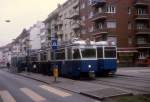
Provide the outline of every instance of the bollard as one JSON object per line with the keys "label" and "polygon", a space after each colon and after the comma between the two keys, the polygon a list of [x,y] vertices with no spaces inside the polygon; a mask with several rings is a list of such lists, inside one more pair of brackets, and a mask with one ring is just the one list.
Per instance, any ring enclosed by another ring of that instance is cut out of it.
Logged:
{"label": "bollard", "polygon": [[56,67],[54,68],[53,69],[54,82],[58,81],[57,80],[58,74],[58,68]]}

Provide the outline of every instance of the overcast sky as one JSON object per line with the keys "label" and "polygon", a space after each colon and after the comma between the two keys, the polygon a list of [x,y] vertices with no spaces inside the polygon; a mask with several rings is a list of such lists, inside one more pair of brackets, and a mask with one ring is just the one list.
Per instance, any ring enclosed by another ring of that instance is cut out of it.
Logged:
{"label": "overcast sky", "polygon": [[[66,1],[67,0],[0,0],[0,46],[7,45],[5,44],[9,43],[20,34],[23,28],[27,28],[27,29],[38,21],[42,21],[47,17],[49,13],[55,9],[56,9],[58,3],[62,4],[62,3]],[[5,20],[11,20],[11,22],[10,23],[6,23]]]}

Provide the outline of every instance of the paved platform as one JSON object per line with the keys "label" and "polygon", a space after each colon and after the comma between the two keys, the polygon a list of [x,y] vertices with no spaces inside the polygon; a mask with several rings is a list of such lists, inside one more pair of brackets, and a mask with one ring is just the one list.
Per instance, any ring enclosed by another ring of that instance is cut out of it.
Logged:
{"label": "paved platform", "polygon": [[64,78],[58,78],[56,83],[55,81],[54,83],[54,78],[51,76],[46,76],[39,74],[32,73],[28,73],[24,72],[25,73],[20,73],[19,75],[29,78],[30,78],[46,83],[51,85],[57,87],[70,91],[85,95],[91,97],[99,99],[102,99],[110,97],[123,95],[127,95],[131,94],[131,93],[121,89],[115,88],[109,86],[103,85],[92,83],[86,82],[75,80]]}

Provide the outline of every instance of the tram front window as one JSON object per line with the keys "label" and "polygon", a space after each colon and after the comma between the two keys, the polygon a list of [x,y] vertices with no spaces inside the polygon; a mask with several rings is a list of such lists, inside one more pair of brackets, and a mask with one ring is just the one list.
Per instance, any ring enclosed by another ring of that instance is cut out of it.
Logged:
{"label": "tram front window", "polygon": [[96,58],[96,49],[81,49],[83,59],[84,58]]}
{"label": "tram front window", "polygon": [[116,48],[114,47],[105,47],[105,58],[116,58]]}

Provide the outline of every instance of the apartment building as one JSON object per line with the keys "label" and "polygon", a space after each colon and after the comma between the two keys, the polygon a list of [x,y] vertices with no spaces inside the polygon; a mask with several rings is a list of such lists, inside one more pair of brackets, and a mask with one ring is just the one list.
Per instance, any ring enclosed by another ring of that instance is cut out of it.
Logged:
{"label": "apartment building", "polygon": [[40,21],[38,21],[38,22],[31,27],[30,26],[29,33],[29,43],[28,41],[29,45],[28,48],[29,46],[29,54],[27,55],[30,55],[30,59],[34,61],[41,60],[40,53],[41,51],[42,53],[42,46],[40,45],[44,45],[45,41],[45,31],[44,33],[45,28],[45,24]]}
{"label": "apartment building", "polygon": [[63,4],[62,5],[58,4],[58,8],[52,12],[49,16],[45,21],[45,22],[50,25],[48,25],[48,29],[50,34],[50,36],[52,39],[56,37],[58,39],[58,43],[61,44],[69,41],[74,38],[79,36],[80,34],[80,26],[79,17],[80,19],[79,10],[79,0],[69,0],[67,1]]}
{"label": "apartment building", "polygon": [[[11,47],[15,47],[17,45],[17,53],[19,54],[16,56],[23,57],[27,56],[27,50],[28,48],[27,43],[29,39],[29,32],[25,29],[23,29],[20,35],[15,39],[14,40],[12,44],[14,45]],[[14,52],[12,48],[12,53],[15,52],[16,52],[15,50]],[[16,48],[15,48],[15,49],[16,49]]]}
{"label": "apartment building", "polygon": [[69,0],[64,3],[65,4],[59,5],[58,9],[60,9],[60,11],[58,15],[58,20],[57,24],[58,28],[57,35],[60,42],[67,42],[76,37],[80,36],[80,31],[79,33],[80,28],[80,24],[79,19],[80,15],[79,14],[79,0]]}
{"label": "apartment building", "polygon": [[80,0],[80,14],[81,20],[84,25],[81,25],[82,30],[81,31],[82,33],[81,37],[85,39],[89,38],[96,41],[106,40],[116,42],[118,47],[118,57],[120,64],[128,65],[135,63],[140,63],[138,62],[143,61],[146,57],[150,56],[150,0]]}
{"label": "apartment building", "polygon": [[80,19],[79,10],[79,0],[69,0],[67,1],[63,4],[62,5],[58,4],[58,6],[53,12],[49,14],[48,18],[44,21],[47,31],[46,32],[48,36],[47,35],[48,41],[47,40],[49,47],[49,49],[48,47],[46,53],[45,51],[45,56],[47,56],[47,60],[50,60],[50,48],[51,40],[56,39],[57,39],[58,43],[58,45],[60,45],[61,47],[61,45],[69,42],[73,39],[80,36],[80,22],[79,17]]}
{"label": "apartment building", "polygon": [[51,40],[54,39],[58,38],[57,37],[56,33],[57,35],[57,22],[59,11],[58,7],[57,9],[56,9],[48,15],[48,18],[43,21],[45,25],[45,32],[46,36],[47,40],[46,38],[47,46],[46,45],[43,51],[42,51],[40,56],[41,58],[41,60],[45,61],[49,61],[51,58],[50,50],[51,48],[50,49],[51,44]]}
{"label": "apartment building", "polygon": [[6,66],[6,62],[7,64],[9,62],[10,64],[11,59],[10,46],[9,47],[10,44],[7,45],[2,47],[0,47],[0,66]]}

